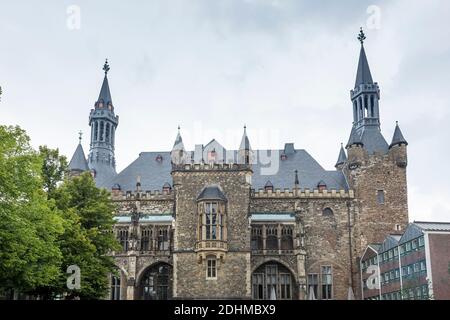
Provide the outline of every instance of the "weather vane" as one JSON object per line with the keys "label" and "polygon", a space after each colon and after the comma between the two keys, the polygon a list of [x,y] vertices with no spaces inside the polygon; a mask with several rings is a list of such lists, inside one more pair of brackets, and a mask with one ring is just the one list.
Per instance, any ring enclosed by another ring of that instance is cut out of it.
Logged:
{"label": "weather vane", "polygon": [[104,72],[105,70],[105,75],[107,74],[110,69],[110,67],[108,63],[108,59],[107,58],[103,67]]}
{"label": "weather vane", "polygon": [[362,27],[360,28],[360,32],[358,36],[358,39],[361,43],[363,46],[364,41],[366,38],[365,34]]}
{"label": "weather vane", "polygon": [[81,130],[80,130],[78,134],[79,134],[79,142],[81,145],[82,135],[83,134]]}

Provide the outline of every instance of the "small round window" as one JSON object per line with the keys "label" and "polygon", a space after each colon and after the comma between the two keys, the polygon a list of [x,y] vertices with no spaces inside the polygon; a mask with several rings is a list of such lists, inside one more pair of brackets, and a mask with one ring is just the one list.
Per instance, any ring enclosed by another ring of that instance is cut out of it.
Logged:
{"label": "small round window", "polygon": [[332,209],[330,208],[324,208],[322,212],[323,216],[333,216],[333,214],[334,214]]}

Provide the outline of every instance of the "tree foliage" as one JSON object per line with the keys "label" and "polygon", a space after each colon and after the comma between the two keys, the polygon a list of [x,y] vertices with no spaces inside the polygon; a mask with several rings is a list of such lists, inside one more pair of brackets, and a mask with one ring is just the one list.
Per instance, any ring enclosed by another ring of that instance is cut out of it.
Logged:
{"label": "tree foliage", "polygon": [[66,175],[68,168],[67,160],[65,156],[60,155],[58,149],[50,149],[46,146],[39,146],[39,152],[42,159],[42,177],[43,181],[44,189],[47,193],[49,198],[52,198],[53,193],[56,189],[58,184],[63,181]]}
{"label": "tree foliage", "polygon": [[[59,151],[50,149],[45,146],[39,148],[39,152],[34,151],[30,145],[30,139],[23,130],[18,127],[0,126],[0,289],[14,288],[20,292],[50,298],[60,295],[85,299],[103,298],[108,290],[108,274],[116,271],[112,258],[108,253],[119,246],[112,232],[114,207],[106,190],[97,188],[90,172],[71,179],[66,178],[67,162],[64,156],[59,155]],[[69,291],[66,284],[67,277],[66,270],[69,265],[78,265],[81,270],[81,289]]]}
{"label": "tree foliage", "polygon": [[107,253],[118,248],[118,244],[112,232],[112,228],[114,224],[114,207],[106,190],[97,188],[90,173],[87,172],[79,176],[65,181],[63,185],[56,190],[55,198],[58,209],[64,214],[65,226],[65,232],[62,236],[60,245],[64,259],[63,263],[64,267],[75,264],[81,268],[81,289],[71,292],[71,296],[90,299],[103,297],[107,293],[109,285],[108,274],[115,272],[115,268],[112,257]]}
{"label": "tree foliage", "polygon": [[0,287],[7,288],[14,288],[24,291],[31,290],[36,287],[50,285],[56,281],[59,275],[62,256],[56,241],[63,231],[63,222],[54,205],[48,201],[42,187],[41,170],[41,161],[39,155],[31,148],[29,138],[23,130],[18,127],[0,126]]}

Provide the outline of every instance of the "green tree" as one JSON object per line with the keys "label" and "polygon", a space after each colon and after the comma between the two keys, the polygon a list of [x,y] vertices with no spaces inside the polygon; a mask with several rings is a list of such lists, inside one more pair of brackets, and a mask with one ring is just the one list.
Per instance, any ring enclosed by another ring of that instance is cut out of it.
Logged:
{"label": "green tree", "polygon": [[109,288],[108,275],[117,271],[112,258],[108,253],[119,248],[119,244],[113,235],[112,228],[114,224],[114,206],[107,191],[96,187],[91,173],[87,172],[79,176],[65,181],[54,193],[57,206],[63,214],[65,222],[65,231],[60,240],[60,247],[63,254],[63,270],[70,265],[78,265],[81,270],[81,289],[69,291],[69,297],[79,297],[83,299],[95,299],[104,297],[107,293]]}
{"label": "green tree", "polygon": [[32,291],[36,288],[52,285],[60,276],[60,265],[62,258],[57,242],[58,238],[63,232],[63,222],[54,205],[48,201],[44,191],[41,176],[41,158],[31,147],[29,138],[24,131],[18,127],[6,126],[0,126],[0,288],[14,288],[24,292]]}
{"label": "green tree", "polygon": [[46,191],[49,198],[53,198],[53,193],[56,189],[59,183],[63,181],[66,175],[68,170],[68,166],[66,157],[59,154],[59,149],[50,149],[46,146],[39,146],[39,152],[42,159],[42,177],[44,186],[44,190]]}

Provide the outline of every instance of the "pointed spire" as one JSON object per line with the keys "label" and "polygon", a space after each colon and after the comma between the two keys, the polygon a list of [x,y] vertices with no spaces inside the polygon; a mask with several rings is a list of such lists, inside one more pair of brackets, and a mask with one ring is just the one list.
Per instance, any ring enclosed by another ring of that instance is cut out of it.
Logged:
{"label": "pointed spire", "polygon": [[88,163],[87,162],[83,148],[81,144],[81,134],[79,137],[79,143],[70,161],[68,166],[70,171],[79,171],[83,172],[85,171],[89,171]]}
{"label": "pointed spire", "polygon": [[335,167],[337,167],[345,163],[346,160],[347,162],[347,155],[345,154],[344,145],[345,144],[341,143],[341,151],[340,149],[339,154],[338,161],[336,163]]}
{"label": "pointed spire", "polygon": [[250,142],[249,141],[246,131],[246,125],[244,125],[244,131],[240,146],[239,150],[247,150],[247,151],[251,150]]}
{"label": "pointed spire", "polygon": [[390,148],[391,148],[396,145],[400,145],[403,144],[408,145],[408,144],[402,133],[397,121],[392,141],[389,147]]}
{"label": "pointed spire", "polygon": [[178,126],[178,131],[176,139],[174,143],[172,151],[175,151],[184,150],[184,146],[182,138],[180,132],[180,126]]}
{"label": "pointed spire", "polygon": [[361,27],[360,33],[358,37],[358,39],[361,43],[361,47],[358,67],[356,79],[355,84],[355,88],[362,84],[373,84],[373,81],[368,62],[363,44],[366,37],[364,33],[362,28]]}
{"label": "pointed spire", "polygon": [[338,159],[336,163],[335,167],[337,167],[343,164],[347,161],[347,157],[342,143],[341,142],[341,147]]}
{"label": "pointed spire", "polygon": [[105,107],[109,104],[113,105],[112,104],[112,100],[110,91],[109,86],[107,75],[110,69],[107,58],[106,61],[103,67],[103,69],[105,73],[105,75],[101,89],[97,103],[101,101],[102,100]]}
{"label": "pointed spire", "polygon": [[352,128],[349,140],[346,147],[347,148],[351,147],[349,146],[358,145],[363,146],[363,145],[360,134],[359,134],[355,128],[356,127],[352,127]]}

